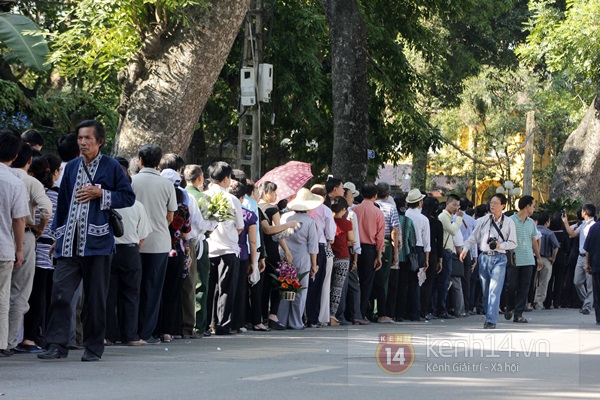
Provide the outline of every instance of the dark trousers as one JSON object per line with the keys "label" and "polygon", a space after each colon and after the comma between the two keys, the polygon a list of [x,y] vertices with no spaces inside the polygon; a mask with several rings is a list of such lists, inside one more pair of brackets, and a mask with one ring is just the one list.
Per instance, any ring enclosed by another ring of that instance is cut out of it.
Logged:
{"label": "dark trousers", "polygon": [[436,310],[438,315],[445,314],[447,313],[446,303],[452,269],[452,253],[447,250],[443,250],[442,255],[442,268],[441,273],[437,274],[435,283],[436,303]]}
{"label": "dark trousers", "polygon": [[46,338],[48,345],[57,346],[63,355],[68,353],[67,347],[71,333],[71,323],[72,311],[70,303],[79,284],[83,280],[84,301],[83,306],[83,345],[89,351],[99,356],[103,355],[105,334],[106,302],[110,277],[111,255],[101,256],[71,257],[59,258],[53,277],[53,286],[47,334]]}
{"label": "dark trousers", "polygon": [[144,340],[150,339],[157,325],[162,296],[162,292],[167,268],[168,257],[168,253],[141,253],[142,269],[142,278],[140,296],[140,302],[138,328],[139,337]]}
{"label": "dark trousers", "polygon": [[200,332],[203,332],[207,330],[208,320],[208,288],[209,284],[210,262],[208,255],[208,244],[205,239],[203,242],[203,249],[202,256],[197,261],[197,271],[196,294],[196,310],[195,329]]}
{"label": "dark trousers", "polygon": [[262,323],[262,315],[261,308],[262,304],[263,284],[266,279],[271,279],[271,277],[266,275],[264,270],[260,275],[260,280],[254,285],[248,282],[247,283],[249,293],[247,307],[249,317],[245,318],[253,325],[258,325]]}
{"label": "dark trousers", "polygon": [[177,335],[181,334],[181,297],[183,282],[182,276],[184,268],[185,254],[181,253],[177,253],[176,257],[168,257],[167,267],[162,292],[160,309],[156,327],[154,332],[156,336],[167,334],[172,335]]}
{"label": "dark trousers", "polygon": [[420,314],[423,318],[428,314],[434,314],[433,301],[433,295],[435,286],[437,271],[436,273],[438,258],[432,258],[430,254],[429,266],[426,272],[426,279],[420,288]]}
{"label": "dark trousers", "polygon": [[398,319],[396,314],[398,307],[399,294],[400,278],[400,268],[396,269],[390,269],[389,277],[388,282],[388,291],[386,301],[386,310],[390,317]]}
{"label": "dark trousers", "polygon": [[112,257],[110,280],[106,307],[107,311],[106,324],[106,338],[113,342],[120,340],[125,343],[139,339],[138,334],[138,317],[140,297],[140,291],[142,272],[141,260],[138,248],[136,244],[118,244],[116,247],[116,254]]}
{"label": "dark trousers", "polygon": [[553,304],[554,308],[559,308],[562,303],[564,286],[565,284],[566,266],[566,262],[555,262],[553,265],[551,278],[548,284],[548,290],[546,298],[543,304],[545,308],[550,308]]}
{"label": "dark trousers", "polygon": [[233,311],[233,329],[238,329],[245,326],[247,316],[246,311],[248,300],[248,273],[249,259],[239,261],[239,267],[238,278],[236,286],[236,292]]}
{"label": "dark trousers", "polygon": [[483,292],[482,290],[481,281],[479,278],[479,264],[477,263],[471,275],[470,284],[470,301],[469,303],[471,308],[467,309],[467,311],[473,311],[474,307],[479,314],[484,313],[483,309],[482,296]]}
{"label": "dark trousers", "polygon": [[[414,320],[419,320],[421,312],[420,288],[418,282],[417,272],[411,270],[409,262],[400,263],[400,286],[399,290],[400,294],[400,300],[398,303],[398,309],[396,312],[396,317],[398,318]],[[422,248],[416,252],[418,252],[420,265],[424,264],[424,255]]]}
{"label": "dark trousers", "polygon": [[596,321],[598,324],[600,321],[600,271],[596,272],[592,272],[593,293],[594,301],[593,306],[595,311]]}
{"label": "dark trousers", "polygon": [[213,325],[217,334],[227,334],[232,327],[234,306],[237,282],[239,271],[239,258],[234,254],[226,254],[221,256],[210,258],[210,269],[207,308],[209,312],[208,317],[208,324]]}
{"label": "dark trousers", "polygon": [[262,298],[261,309],[262,316],[266,319],[270,314],[277,315],[280,301],[280,296],[278,286],[270,274],[277,275],[276,268],[280,259],[278,254],[275,255],[269,254],[266,260],[265,276],[264,277]]}
{"label": "dark trousers", "polygon": [[360,286],[360,293],[361,297],[360,306],[360,311],[363,316],[367,315],[369,300],[371,296],[372,289],[375,276],[374,264],[377,257],[377,250],[374,244],[361,243],[361,253],[358,257],[358,271]]}
{"label": "dark trousers", "polygon": [[181,307],[182,311],[181,316],[181,330],[183,335],[193,335],[196,319],[196,297],[197,275],[198,270],[197,265],[198,242],[197,239],[189,240],[190,252],[190,256],[189,275],[182,281],[181,300]]}
{"label": "dark trousers", "polygon": [[514,318],[521,317],[526,305],[532,273],[534,266],[507,266],[507,277],[504,288],[508,310],[514,310]]}
{"label": "dark trousers", "polygon": [[32,288],[32,292],[29,299],[29,309],[24,316],[24,339],[36,342],[36,343],[45,348],[45,338],[47,315],[48,308],[51,302],[52,284],[52,279],[54,270],[50,269],[36,268]]}
{"label": "dark trousers", "polygon": [[[531,276],[529,281],[529,285],[527,297],[527,302],[531,304],[535,303],[534,302],[535,292],[535,277],[537,270],[536,265],[537,267],[537,257],[534,257],[535,263],[534,267],[531,270]],[[543,305],[539,305],[540,307]]]}
{"label": "dark trousers", "polygon": [[464,266],[464,275],[461,279],[462,291],[463,291],[464,311],[467,312],[473,308],[473,304],[470,301],[470,287],[471,277],[472,259],[469,251],[463,262]]}
{"label": "dark trousers", "polygon": [[342,290],[340,303],[335,317],[339,320],[344,319],[351,322],[355,320],[363,319],[363,316],[360,311],[360,284],[358,274],[358,269],[348,271]]}
{"label": "dark trousers", "polygon": [[315,325],[319,323],[319,319],[321,295],[323,284],[326,273],[326,262],[327,262],[324,244],[319,243],[319,252],[317,256],[317,263],[319,268],[313,279],[309,279],[309,284],[306,302],[306,313],[308,324]]}
{"label": "dark trousers", "polygon": [[[377,302],[376,308],[377,316],[380,317],[386,316],[390,317],[389,313],[387,309],[386,299],[388,292],[388,284],[390,276],[390,271],[392,260],[392,255],[393,247],[390,241],[386,239],[385,242],[385,247],[382,256],[382,266],[375,274],[372,290],[371,300]],[[375,313],[375,306],[373,303],[373,310]]]}

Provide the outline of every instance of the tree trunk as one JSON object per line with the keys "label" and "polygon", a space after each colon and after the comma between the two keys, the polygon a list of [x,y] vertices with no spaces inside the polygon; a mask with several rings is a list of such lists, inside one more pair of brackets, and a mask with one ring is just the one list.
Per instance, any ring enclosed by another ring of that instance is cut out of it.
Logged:
{"label": "tree trunk", "polygon": [[600,104],[598,96],[591,105],[579,126],[569,137],[565,143],[557,164],[557,169],[551,187],[550,198],[562,196],[572,199],[580,199],[585,203],[600,204],[600,186],[597,179],[600,174],[600,121],[599,116]]}
{"label": "tree trunk", "polygon": [[427,150],[415,149],[413,152],[413,158],[411,176],[411,189],[417,188],[418,189],[427,191],[426,180],[427,182],[427,173],[428,157]]}
{"label": "tree trunk", "polygon": [[115,152],[126,157],[136,155],[142,145],[153,142],[165,151],[184,155],[189,147],[196,123],[203,110],[236,37],[251,0],[207,0],[205,5],[189,8],[187,26],[180,25],[171,32],[157,28],[146,40],[134,60],[119,77],[123,87],[119,109],[121,115],[116,140]]}
{"label": "tree trunk", "polygon": [[334,176],[345,181],[363,182],[366,180],[368,165],[367,155],[368,139],[368,107],[366,41],[366,31],[364,19],[356,0],[324,0],[331,41],[332,61],[333,120],[334,134],[332,172]]}

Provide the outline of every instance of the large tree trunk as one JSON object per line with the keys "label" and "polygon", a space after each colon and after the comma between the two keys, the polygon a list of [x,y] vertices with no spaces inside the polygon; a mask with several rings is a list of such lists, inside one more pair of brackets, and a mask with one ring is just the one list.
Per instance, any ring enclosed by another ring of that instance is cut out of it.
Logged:
{"label": "large tree trunk", "polygon": [[366,45],[366,31],[364,19],[356,0],[324,0],[331,41],[332,57],[333,124],[334,128],[334,137],[332,167],[333,175],[345,181],[364,182],[367,176],[368,116],[367,70]]}
{"label": "large tree trunk", "polygon": [[158,28],[145,41],[136,58],[120,76],[123,88],[119,110],[121,117],[117,134],[115,152],[124,156],[135,156],[142,145],[153,142],[165,151],[184,155],[189,147],[198,118],[203,110],[235,39],[251,0],[208,0],[205,6],[190,7],[187,26],[179,25],[172,33]]}
{"label": "large tree trunk", "polygon": [[565,144],[561,155],[558,161],[557,169],[551,187],[550,197],[564,196],[573,199],[579,199],[587,203],[600,204],[600,186],[597,182],[600,175],[600,121],[599,117],[600,103],[600,97],[597,97],[590,107],[577,129],[570,135]]}

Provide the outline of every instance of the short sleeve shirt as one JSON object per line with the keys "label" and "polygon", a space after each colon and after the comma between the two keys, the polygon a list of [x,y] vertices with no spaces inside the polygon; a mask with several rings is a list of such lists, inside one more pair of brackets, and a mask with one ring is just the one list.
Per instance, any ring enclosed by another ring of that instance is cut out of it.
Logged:
{"label": "short sleeve shirt", "polygon": [[169,226],[166,217],[168,212],[175,212],[178,208],[175,189],[174,185],[167,179],[161,176],[156,170],[149,168],[142,168],[139,173],[132,177],[132,186],[136,196],[137,200],[143,204],[151,227],[151,232],[145,240],[144,244],[140,250],[141,253],[168,253],[171,249],[171,239],[169,231]]}
{"label": "short sleeve shirt", "polygon": [[335,237],[334,242],[331,247],[334,254],[335,258],[350,258],[347,241],[348,243],[348,232],[353,230],[353,226],[352,222],[344,218],[334,218],[336,225],[336,233]]}
{"label": "short sleeve shirt", "polygon": [[0,162],[0,234],[3,238],[0,242],[0,261],[15,261],[15,256],[14,237],[12,224],[14,219],[30,216],[30,212],[28,208],[28,197],[26,192],[25,185],[15,174],[11,169],[4,164]]}
{"label": "short sleeve shirt", "polygon": [[532,238],[536,238],[538,232],[535,223],[531,218],[527,217],[525,221],[523,221],[514,213],[510,218],[514,221],[515,227],[517,243],[517,247],[515,248],[516,262],[516,266],[526,266],[535,265],[532,243]]}

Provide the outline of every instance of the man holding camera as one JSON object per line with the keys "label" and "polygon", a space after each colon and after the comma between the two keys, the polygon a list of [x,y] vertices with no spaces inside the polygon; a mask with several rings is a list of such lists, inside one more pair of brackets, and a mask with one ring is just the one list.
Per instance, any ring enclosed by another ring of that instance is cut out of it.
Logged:
{"label": "man holding camera", "polygon": [[486,311],[486,319],[483,326],[484,329],[494,329],[497,323],[499,302],[505,276],[507,263],[506,250],[511,250],[517,247],[515,224],[513,220],[504,216],[503,211],[506,206],[507,200],[503,194],[496,193],[489,202],[490,215],[478,219],[473,233],[465,243],[460,258],[461,263],[465,258],[469,250],[477,242],[481,251],[478,258],[479,270],[483,293],[483,304]]}
{"label": "man holding camera", "polygon": [[527,300],[529,288],[533,274],[533,269],[536,264],[538,272],[543,269],[542,259],[540,255],[538,241],[536,240],[537,232],[535,222],[530,218],[535,209],[535,201],[533,197],[529,195],[525,195],[518,200],[519,212],[510,216],[515,224],[517,240],[518,245],[515,250],[516,260],[516,265],[507,267],[507,283],[505,289],[505,293],[507,297],[507,305],[504,316],[507,321],[513,318],[513,309],[514,311],[514,317],[513,321],[517,323],[526,323],[529,321],[522,316]]}

